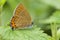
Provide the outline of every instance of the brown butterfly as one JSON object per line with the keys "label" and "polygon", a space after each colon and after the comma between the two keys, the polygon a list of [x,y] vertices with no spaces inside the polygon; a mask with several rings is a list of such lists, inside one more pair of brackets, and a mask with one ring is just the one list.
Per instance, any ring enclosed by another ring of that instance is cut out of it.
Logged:
{"label": "brown butterfly", "polygon": [[15,8],[14,14],[11,20],[10,25],[12,28],[13,29],[19,28],[20,29],[28,28],[32,25],[32,21],[31,17],[27,11],[24,7],[23,4],[19,4],[16,9]]}

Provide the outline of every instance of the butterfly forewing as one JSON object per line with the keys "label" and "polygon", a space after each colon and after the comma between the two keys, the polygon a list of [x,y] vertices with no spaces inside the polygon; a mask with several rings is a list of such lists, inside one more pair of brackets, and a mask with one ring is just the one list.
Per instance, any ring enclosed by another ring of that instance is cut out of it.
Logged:
{"label": "butterfly forewing", "polygon": [[11,20],[11,24],[12,28],[21,28],[19,29],[24,28],[30,26],[32,23],[31,17],[27,11],[22,4],[19,4],[16,9],[15,8],[14,14]]}

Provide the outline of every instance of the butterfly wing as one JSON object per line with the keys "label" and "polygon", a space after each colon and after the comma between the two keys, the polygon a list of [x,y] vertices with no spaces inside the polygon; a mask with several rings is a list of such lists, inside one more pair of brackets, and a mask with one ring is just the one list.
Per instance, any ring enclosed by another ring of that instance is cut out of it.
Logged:
{"label": "butterfly wing", "polygon": [[27,11],[22,4],[19,4],[17,7],[11,20],[11,24],[12,28],[21,28],[19,29],[24,28],[30,26],[32,23],[31,17]]}

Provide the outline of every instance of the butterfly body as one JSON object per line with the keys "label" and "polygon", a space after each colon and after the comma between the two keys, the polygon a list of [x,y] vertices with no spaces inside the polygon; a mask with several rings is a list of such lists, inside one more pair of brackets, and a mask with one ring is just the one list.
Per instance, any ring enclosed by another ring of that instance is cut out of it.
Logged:
{"label": "butterfly body", "polygon": [[20,28],[18,29],[23,29],[32,25],[32,22],[31,17],[27,11],[23,6],[22,4],[19,4],[16,9],[15,8],[14,14],[11,20],[10,25],[12,28],[13,29]]}

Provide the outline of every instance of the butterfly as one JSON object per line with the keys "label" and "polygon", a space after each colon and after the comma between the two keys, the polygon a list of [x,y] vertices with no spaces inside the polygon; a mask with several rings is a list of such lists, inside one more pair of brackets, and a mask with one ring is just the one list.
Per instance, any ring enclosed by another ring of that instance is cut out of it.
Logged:
{"label": "butterfly", "polygon": [[31,17],[27,11],[24,7],[22,3],[18,5],[14,11],[14,14],[12,18],[11,19],[10,25],[12,29],[23,29],[31,27],[31,26],[33,23]]}

